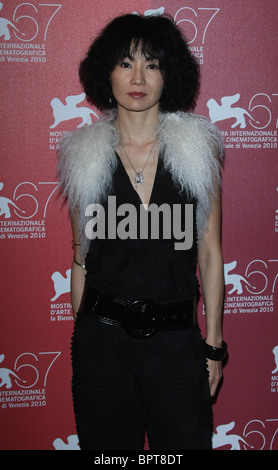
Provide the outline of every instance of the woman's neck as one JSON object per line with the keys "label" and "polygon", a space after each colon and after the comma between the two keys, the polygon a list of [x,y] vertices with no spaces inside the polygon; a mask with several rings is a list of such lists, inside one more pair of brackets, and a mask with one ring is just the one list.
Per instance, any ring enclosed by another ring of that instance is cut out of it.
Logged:
{"label": "woman's neck", "polygon": [[147,144],[156,140],[157,136],[157,127],[159,116],[158,108],[153,109],[142,112],[131,112],[119,107],[116,122],[116,126],[120,135],[121,143],[125,145],[134,146],[143,146]]}
{"label": "woman's neck", "polygon": [[[157,145],[157,128],[159,116],[158,109],[155,113],[153,109],[142,112],[127,112],[120,108],[117,117],[116,124],[120,137],[120,143],[115,149],[120,157],[124,167],[129,177],[143,204],[148,205],[150,200],[156,172],[159,152],[159,146]],[[143,179],[142,184],[134,179],[140,174]]]}

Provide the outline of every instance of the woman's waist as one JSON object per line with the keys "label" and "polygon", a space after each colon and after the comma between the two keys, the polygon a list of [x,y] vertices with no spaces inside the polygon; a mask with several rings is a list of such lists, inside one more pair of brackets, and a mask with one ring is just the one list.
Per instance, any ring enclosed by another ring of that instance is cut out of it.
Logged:
{"label": "woman's waist", "polygon": [[175,302],[163,303],[157,303],[147,298],[130,298],[88,288],[88,284],[84,290],[83,296],[79,310],[79,315],[89,318],[94,318],[98,321],[113,326],[119,326],[132,336],[139,338],[150,336],[160,330],[168,330],[192,327],[197,323],[196,312],[196,298],[193,297]]}

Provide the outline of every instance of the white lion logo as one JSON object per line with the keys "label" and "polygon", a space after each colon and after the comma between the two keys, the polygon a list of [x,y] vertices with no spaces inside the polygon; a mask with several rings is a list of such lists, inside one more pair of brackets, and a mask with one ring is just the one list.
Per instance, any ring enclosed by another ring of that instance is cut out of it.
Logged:
{"label": "white lion logo", "polygon": [[69,268],[66,272],[66,276],[64,277],[61,273],[57,271],[52,274],[51,278],[53,282],[54,286],[55,294],[52,298],[51,301],[55,301],[57,298],[63,294],[70,292],[71,272]]}
{"label": "white lion logo", "polygon": [[91,109],[85,106],[80,107],[76,106],[81,103],[86,97],[85,93],[82,93],[78,95],[73,95],[66,97],[65,102],[67,104],[63,104],[61,100],[57,97],[53,98],[50,104],[53,110],[54,122],[50,127],[52,129],[56,127],[61,122],[73,119],[80,118],[83,120],[77,127],[79,128],[87,124],[92,124],[92,120],[91,115],[95,116],[95,118],[99,119],[98,115]]}
{"label": "white lion logo", "polygon": [[225,264],[224,265],[224,271],[225,285],[233,284],[231,290],[227,293],[231,294],[235,292],[238,294],[242,294],[243,290],[242,284],[243,286],[243,284],[247,285],[253,289],[255,289],[244,277],[239,274],[234,273],[230,273],[237,265],[237,261],[233,261],[233,262]]}
{"label": "white lion logo", "polygon": [[221,105],[218,104],[215,99],[209,99],[207,103],[210,119],[212,123],[228,119],[234,118],[235,122],[231,125],[232,129],[239,125],[241,129],[246,128],[246,121],[245,116],[248,116],[250,119],[258,124],[253,118],[244,108],[238,107],[232,107],[233,104],[239,101],[240,97],[239,93],[232,96],[225,96],[221,98]]}

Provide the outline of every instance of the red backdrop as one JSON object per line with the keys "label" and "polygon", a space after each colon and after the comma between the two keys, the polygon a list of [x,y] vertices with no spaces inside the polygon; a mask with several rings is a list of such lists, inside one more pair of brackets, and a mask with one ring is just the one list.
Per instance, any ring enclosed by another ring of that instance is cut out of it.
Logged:
{"label": "red backdrop", "polygon": [[[202,86],[196,112],[208,116],[222,131],[226,149],[226,157],[223,175],[223,247],[226,278],[226,294],[224,316],[224,336],[229,345],[229,357],[225,367],[223,384],[214,405],[214,449],[278,449],[278,294],[278,255],[276,246],[278,229],[277,166],[278,91],[277,86],[277,28],[278,12],[276,0],[254,1],[196,0],[132,1],[60,0],[56,3],[38,1],[4,0],[0,3],[1,137],[0,221],[1,265],[1,330],[0,369],[1,449],[78,449],[71,398],[70,340],[73,326],[69,291],[70,269],[72,257],[70,224],[66,209],[58,199],[56,171],[56,146],[64,132],[98,119],[97,112],[85,101],[78,79],[78,65],[91,41],[108,20],[121,13],[136,11],[146,15],[152,10],[170,13],[181,26],[201,64]],[[202,301],[199,308],[200,326],[205,329]]]}

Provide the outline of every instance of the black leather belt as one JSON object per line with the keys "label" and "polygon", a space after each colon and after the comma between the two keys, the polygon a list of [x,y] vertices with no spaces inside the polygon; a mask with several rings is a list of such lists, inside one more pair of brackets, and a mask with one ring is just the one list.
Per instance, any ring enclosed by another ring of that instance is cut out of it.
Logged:
{"label": "black leather belt", "polygon": [[93,292],[88,289],[84,294],[79,312],[87,316],[92,316],[99,322],[114,326],[121,327],[130,335],[137,338],[145,338],[153,335],[162,330],[175,330],[194,326],[195,322],[194,308],[195,302],[194,298],[182,302],[166,304],[156,304],[149,300],[144,299],[132,300],[106,294]]}

